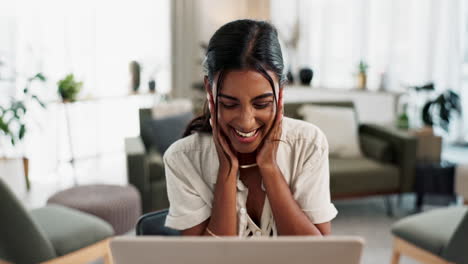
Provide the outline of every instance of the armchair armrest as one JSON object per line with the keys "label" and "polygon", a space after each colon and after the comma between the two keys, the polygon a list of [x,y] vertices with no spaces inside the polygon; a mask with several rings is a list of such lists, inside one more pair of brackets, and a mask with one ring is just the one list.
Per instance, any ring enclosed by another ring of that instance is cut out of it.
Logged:
{"label": "armchair armrest", "polygon": [[400,173],[400,192],[411,192],[413,189],[415,178],[416,152],[417,150],[417,139],[408,133],[374,124],[361,124],[359,128],[359,134],[366,134],[389,142],[393,151],[393,161],[392,163],[399,167]]}
{"label": "armchair armrest", "polygon": [[136,137],[132,138],[125,138],[125,147],[127,167],[127,175],[128,183],[134,185],[139,191],[141,195],[143,207],[144,211],[147,204],[149,206],[151,197],[150,192],[150,181],[149,168],[145,148],[142,141],[140,137]]}

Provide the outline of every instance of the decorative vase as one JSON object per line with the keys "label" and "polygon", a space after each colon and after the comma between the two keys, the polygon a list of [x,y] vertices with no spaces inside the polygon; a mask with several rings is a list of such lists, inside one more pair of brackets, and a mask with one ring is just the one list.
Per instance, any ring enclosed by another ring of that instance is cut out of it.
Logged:
{"label": "decorative vase", "polygon": [[302,68],[299,73],[299,78],[302,85],[306,85],[308,86],[310,85],[313,78],[313,71],[311,68],[305,67],[307,68]]}
{"label": "decorative vase", "polygon": [[151,79],[148,83],[148,87],[150,92],[153,93],[155,92],[156,88],[156,81],[153,79]]}
{"label": "decorative vase", "polygon": [[130,85],[133,92],[137,92],[139,88],[140,84],[140,76],[141,68],[139,63],[135,61],[131,61],[129,67],[131,81]]}
{"label": "decorative vase", "polygon": [[294,78],[292,73],[291,70],[288,70],[287,75],[288,82],[289,84],[293,84],[294,82]]}

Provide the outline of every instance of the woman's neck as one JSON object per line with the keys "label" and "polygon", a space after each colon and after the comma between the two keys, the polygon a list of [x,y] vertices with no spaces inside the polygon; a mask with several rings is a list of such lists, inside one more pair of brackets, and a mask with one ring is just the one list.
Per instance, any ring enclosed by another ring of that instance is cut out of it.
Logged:
{"label": "woman's neck", "polygon": [[238,158],[240,166],[241,165],[247,165],[256,163],[256,152],[251,152],[253,153],[238,153]]}

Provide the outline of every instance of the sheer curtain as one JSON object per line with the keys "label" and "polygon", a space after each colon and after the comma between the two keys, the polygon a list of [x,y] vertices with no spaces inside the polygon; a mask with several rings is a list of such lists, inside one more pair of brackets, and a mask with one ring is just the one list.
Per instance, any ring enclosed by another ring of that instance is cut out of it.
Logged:
{"label": "sheer curtain", "polygon": [[296,49],[290,52],[293,71],[295,74],[300,67],[309,66],[315,70],[314,85],[331,88],[351,88],[356,85],[353,76],[357,71],[357,65],[361,59],[369,63],[369,87],[374,90],[379,86],[380,74],[384,72],[388,75],[389,89],[398,90],[407,85],[419,85],[434,80],[438,89],[458,89],[460,82],[461,51],[460,42],[461,19],[460,10],[462,0],[449,1],[435,0],[384,0],[380,1],[360,0],[301,0],[291,1],[271,0],[272,22],[277,26],[284,41],[289,38],[297,22],[299,26],[300,37]]}
{"label": "sheer curtain", "polygon": [[[41,1],[23,1],[15,3],[17,37],[16,52],[16,68],[19,73],[29,73],[41,71],[51,80],[51,84],[55,84],[57,80],[62,78],[68,73],[73,72],[78,79],[84,82],[82,97],[96,97],[122,95],[129,94],[129,74],[128,65],[131,60],[137,60],[142,66],[142,90],[147,89],[147,82],[150,77],[156,78],[162,93],[170,91],[170,4],[168,0],[162,1],[139,0],[133,1],[80,1],[76,0],[60,1],[49,0]],[[50,93],[55,94],[54,90],[50,89]]]}
{"label": "sheer curtain", "polygon": [[[294,36],[294,29],[298,29],[299,38],[295,46],[285,48],[293,74],[297,74],[300,68],[307,66],[314,70],[313,86],[335,89],[350,89],[355,87],[359,61],[363,60],[368,63],[368,88],[374,91],[380,87],[382,73],[385,73],[387,90],[404,91],[408,86],[421,85],[434,81],[437,94],[447,89],[452,89],[460,93],[463,101],[468,95],[462,88],[462,31],[464,30],[466,1],[460,0],[445,1],[441,0],[305,0],[288,1],[272,0],[271,7],[272,22],[277,26],[283,42],[288,42]],[[467,134],[468,122],[468,104],[465,102],[465,128],[458,126],[459,137]]]}

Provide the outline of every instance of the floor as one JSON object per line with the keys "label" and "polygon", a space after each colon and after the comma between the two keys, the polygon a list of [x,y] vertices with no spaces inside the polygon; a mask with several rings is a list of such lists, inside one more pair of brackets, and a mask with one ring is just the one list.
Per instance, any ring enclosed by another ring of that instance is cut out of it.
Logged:
{"label": "floor", "polygon": [[[32,187],[30,191],[26,191],[25,182],[22,171],[22,161],[18,159],[0,161],[0,177],[8,183],[15,193],[28,208],[36,208],[44,205],[48,197],[58,191],[74,185],[75,178],[78,184],[95,183],[108,183],[122,185],[126,184],[126,165],[124,153],[115,153],[92,159],[78,161],[73,169],[69,163],[62,163],[53,171],[46,175],[36,175],[31,167],[31,175]],[[392,237],[390,231],[391,225],[399,219],[413,213],[415,196],[411,195],[404,195],[401,206],[396,209],[394,217],[387,217],[383,197],[338,201],[334,202],[339,212],[337,218],[332,222],[334,235],[353,235],[362,236],[366,242],[362,264],[389,263],[392,245]],[[400,264],[413,264],[418,262],[403,257]],[[425,206],[423,210],[431,210],[435,206]],[[393,197],[394,205],[397,197]]]}

